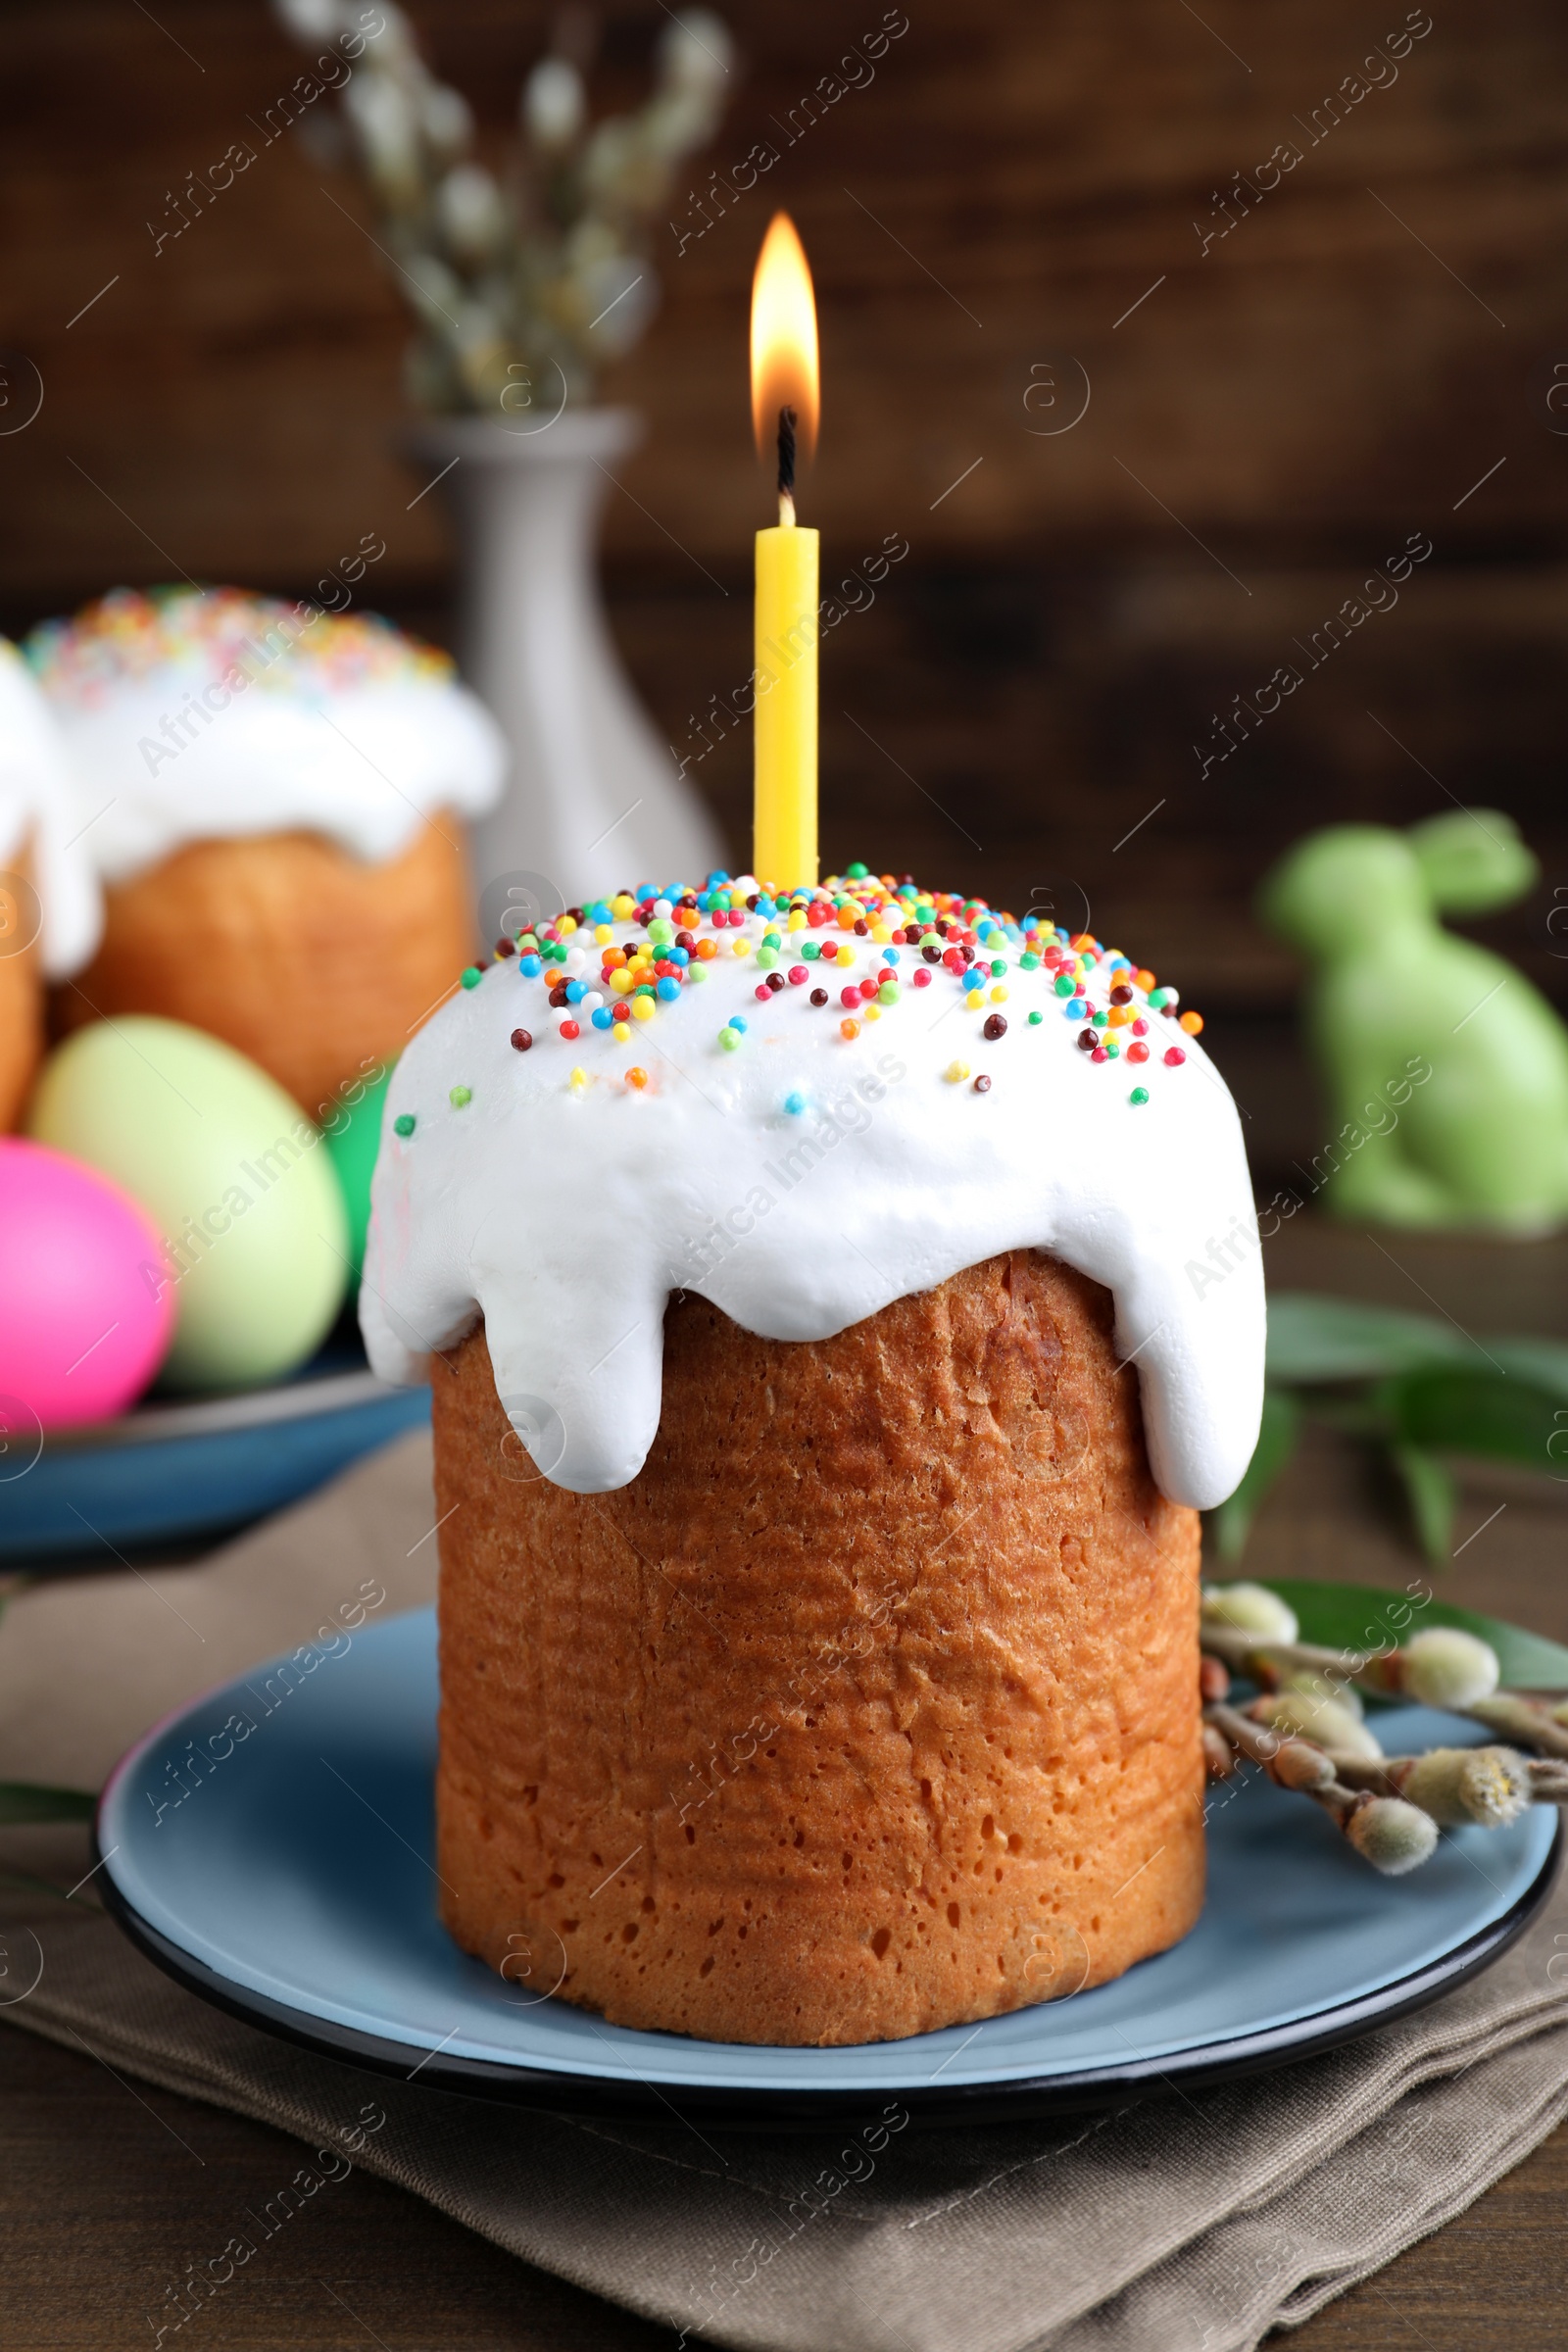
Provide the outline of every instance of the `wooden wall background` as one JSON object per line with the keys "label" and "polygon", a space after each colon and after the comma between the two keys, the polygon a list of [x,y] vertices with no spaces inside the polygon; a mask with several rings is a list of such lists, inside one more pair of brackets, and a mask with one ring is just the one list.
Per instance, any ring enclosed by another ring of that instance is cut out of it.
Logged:
{"label": "wooden wall background", "polygon": [[[1556,0],[1432,0],[1430,31],[1314,144],[1314,111],[1408,15],[1400,0],[1206,0],[1200,15],[1173,0],[907,0],[908,27],[875,69],[701,238],[662,241],[662,312],[609,392],[646,410],[651,433],[607,510],[607,568],[620,642],[668,738],[748,667],[747,549],[766,504],[750,447],[744,351],[749,270],[773,204],[792,209],[816,270],[827,387],[821,458],[807,494],[831,566],[901,531],[912,550],[869,613],[844,623],[823,657],[825,847],[1017,900],[1040,890],[1179,981],[1239,1086],[1265,1176],[1321,1140],[1289,1031],[1293,970],[1250,916],[1255,880],[1291,837],[1335,815],[1406,823],[1459,800],[1511,810],[1544,861],[1534,900],[1487,927],[1549,988],[1568,994],[1568,940],[1547,927],[1568,897],[1568,823],[1561,787],[1568,578],[1568,438],[1544,404],[1553,361],[1568,363],[1568,21]],[[445,633],[451,559],[441,511],[398,458],[403,312],[364,229],[360,191],[293,131],[156,259],[147,222],[287,87],[300,63],[260,0],[161,0],[156,19],[118,0],[13,0],[0,17],[0,342],[36,363],[46,395],[35,422],[0,439],[0,623],[14,629],[114,583],[191,573],[298,593],[365,530],[388,540],[376,594],[395,616]],[[748,66],[708,167],[727,172],[883,16],[880,0],[729,9]],[[1241,751],[1202,779],[1193,747],[1411,532],[1430,536],[1434,557]],[[415,12],[435,64],[469,95],[497,144],[549,20],[534,0],[426,0]],[[606,10],[600,104],[631,92],[662,17],[653,0]],[[1045,437],[1031,371],[1065,354],[1088,371],[1090,410],[1071,431]],[[748,801],[747,745],[737,738],[694,769],[741,848]],[[1219,196],[1290,139],[1302,160],[1221,239]]]}

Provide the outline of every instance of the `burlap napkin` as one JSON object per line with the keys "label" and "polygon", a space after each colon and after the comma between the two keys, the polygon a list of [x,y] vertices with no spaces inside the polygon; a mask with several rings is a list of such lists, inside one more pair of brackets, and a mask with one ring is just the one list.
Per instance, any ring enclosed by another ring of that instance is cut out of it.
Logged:
{"label": "burlap napkin", "polygon": [[[1464,2207],[1543,2138],[1568,2108],[1568,1987],[1550,1962],[1568,1947],[1568,1893],[1492,1972],[1425,2011],[1335,2053],[1269,2076],[1046,2125],[918,2132],[894,2113],[862,2130],[808,2136],[611,2126],[514,2112],[317,2059],[210,2010],[141,1959],[91,1902],[91,1884],[71,1900],[13,1887],[0,1894],[0,1924],[14,1959],[35,1935],[42,1976],[0,2019],[94,2051],[119,2069],[281,2127],[343,2165],[345,2152],[516,2254],[674,2328],[727,2344],[815,2352],[1243,2352],[1275,2325],[1298,2321]],[[426,1446],[409,1439],[318,1498],[193,1570],[73,1581],[24,1593],[0,1633],[0,1773],[86,1785],[158,1713],[258,1657],[307,1639],[322,1610],[369,1575],[387,1587],[389,1609],[427,1599],[435,1569]],[[31,1832],[28,1861],[70,1886],[75,1850]]]}

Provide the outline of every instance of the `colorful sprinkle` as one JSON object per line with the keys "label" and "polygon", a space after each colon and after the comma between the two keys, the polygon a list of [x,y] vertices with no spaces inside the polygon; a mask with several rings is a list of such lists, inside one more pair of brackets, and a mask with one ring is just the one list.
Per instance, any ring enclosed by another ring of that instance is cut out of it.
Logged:
{"label": "colorful sprinkle", "polygon": [[1147,1103],[1149,1100],[1149,1095],[1146,1088],[1139,1086],[1132,1089],[1128,1101],[1134,1105],[1141,1105]]}
{"label": "colorful sprinkle", "polygon": [[[951,989],[940,1006],[927,998],[927,1024],[959,999],[978,1015],[977,1028],[992,1045],[1006,1037],[1009,1017],[1040,1028],[1051,1004],[1060,1006],[1072,1041],[1097,1067],[1117,1060],[1178,1068],[1187,1057],[1182,1047],[1145,1039],[1158,1014],[1187,1041],[1203,1027],[1197,1013],[1179,1013],[1176,990],[1154,986],[1154,975],[1084,931],[1072,936],[1035,914],[1019,920],[976,898],[917,890],[909,876],[876,875],[859,863],[838,878],[788,892],[764,881],[711,874],[696,888],[648,882],[565,910],[496,944],[498,959],[514,958],[519,977],[539,983],[564,1040],[627,1044],[638,1026],[666,1011],[675,1017],[687,988],[728,968],[712,961],[726,948],[742,966],[746,987],[725,992],[731,1002],[748,991],[763,1006],[790,988],[804,988],[812,1008],[840,1011],[839,1035],[853,1041],[873,1020],[906,1021],[908,990]],[[993,1080],[959,1060],[947,1067],[948,1080],[990,1092]],[[747,1024],[737,1013],[719,1034],[720,1051],[737,1051]],[[464,990],[474,990],[488,966],[481,957],[460,975]],[[809,1099],[805,1092],[782,1098],[789,1115],[798,1116]],[[512,1030],[514,1050],[530,1051],[533,1034]],[[648,1079],[624,1072],[627,1086],[642,1092]],[[1021,992],[1023,1004],[1000,1010]]]}
{"label": "colorful sprinkle", "polygon": [[205,669],[216,680],[234,668],[263,693],[336,692],[392,681],[447,689],[456,675],[450,659],[375,615],[312,613],[311,609],[232,589],[167,588],[148,593],[117,589],[69,619],[50,620],[32,631],[24,648],[28,662],[48,693],[99,706],[116,687],[140,680],[172,664]]}
{"label": "colorful sprinkle", "polygon": [[401,1138],[407,1138],[416,1131],[416,1120],[415,1115],[405,1113],[398,1116],[393,1123],[394,1133]]}
{"label": "colorful sprinkle", "polygon": [[976,1076],[973,1081],[972,1090],[978,1094],[984,1094],[991,1091],[993,1081],[989,1075],[983,1073]]}
{"label": "colorful sprinkle", "polygon": [[627,1084],[640,1092],[648,1086],[648,1072],[639,1066],[634,1065],[625,1072]]}
{"label": "colorful sprinkle", "polygon": [[453,1107],[460,1108],[466,1106],[472,1100],[471,1091],[468,1087],[459,1084],[450,1090],[449,1101]]}

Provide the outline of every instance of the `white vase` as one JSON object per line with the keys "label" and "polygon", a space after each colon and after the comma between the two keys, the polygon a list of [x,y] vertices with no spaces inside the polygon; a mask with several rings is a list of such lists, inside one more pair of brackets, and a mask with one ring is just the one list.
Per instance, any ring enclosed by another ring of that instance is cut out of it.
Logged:
{"label": "white vase", "polygon": [[489,935],[624,884],[701,880],[727,860],[718,830],[638,704],[609,631],[598,587],[595,533],[613,465],[641,439],[642,420],[630,410],[567,411],[530,430],[479,417],[431,420],[410,437],[417,461],[439,473],[460,544],[459,658],[464,674],[497,717],[512,749],[512,768],[503,801],[474,830],[474,860],[483,928]]}

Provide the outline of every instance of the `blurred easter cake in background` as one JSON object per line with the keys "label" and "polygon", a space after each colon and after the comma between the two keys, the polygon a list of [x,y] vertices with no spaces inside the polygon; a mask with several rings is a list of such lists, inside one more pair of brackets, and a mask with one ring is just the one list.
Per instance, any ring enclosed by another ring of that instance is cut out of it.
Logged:
{"label": "blurred easter cake in background", "polygon": [[230,589],[120,592],[33,631],[25,649],[68,747],[88,848],[105,891],[104,937],[77,986],[59,999],[62,1027],[132,1012],[164,1016],[208,1030],[252,1058],[318,1121],[341,1089],[398,1053],[466,961],[472,942],[463,821],[490,808],[501,790],[506,752],[494,723],[442,655],[374,616],[333,615]]}

